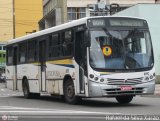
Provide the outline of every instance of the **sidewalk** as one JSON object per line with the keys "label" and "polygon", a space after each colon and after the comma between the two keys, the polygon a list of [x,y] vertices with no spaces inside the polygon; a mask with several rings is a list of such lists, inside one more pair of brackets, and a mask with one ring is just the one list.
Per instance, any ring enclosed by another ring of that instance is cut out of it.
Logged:
{"label": "sidewalk", "polygon": [[160,84],[156,84],[155,91],[155,95],[156,95],[160,96]]}

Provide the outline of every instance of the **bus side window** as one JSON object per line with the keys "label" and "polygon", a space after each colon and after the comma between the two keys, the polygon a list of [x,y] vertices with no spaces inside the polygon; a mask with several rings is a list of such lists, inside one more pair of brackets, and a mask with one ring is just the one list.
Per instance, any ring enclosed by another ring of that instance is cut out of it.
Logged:
{"label": "bus side window", "polygon": [[71,56],[73,53],[72,54],[73,50],[73,42],[72,35],[72,31],[66,31],[65,33],[61,33],[63,34],[62,43],[62,55],[65,56]]}
{"label": "bus side window", "polygon": [[28,44],[25,43],[23,43],[19,45],[19,56],[18,60],[21,64],[22,63],[26,62],[26,57],[27,53],[26,49],[27,51],[27,46],[26,45]]}
{"label": "bus side window", "polygon": [[49,46],[48,51],[48,58],[50,58],[59,57],[60,55],[60,38],[59,34],[53,34],[49,36],[49,44],[48,48]]}
{"label": "bus side window", "polygon": [[7,65],[12,65],[13,63],[13,48],[12,47],[8,47],[7,50]]}

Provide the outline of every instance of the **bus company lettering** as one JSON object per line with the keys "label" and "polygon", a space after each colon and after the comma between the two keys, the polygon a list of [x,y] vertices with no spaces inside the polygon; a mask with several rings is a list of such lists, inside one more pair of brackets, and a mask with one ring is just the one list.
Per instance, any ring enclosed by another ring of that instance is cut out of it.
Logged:
{"label": "bus company lettering", "polygon": [[48,78],[51,77],[61,77],[60,72],[58,71],[47,71],[47,73],[46,73]]}

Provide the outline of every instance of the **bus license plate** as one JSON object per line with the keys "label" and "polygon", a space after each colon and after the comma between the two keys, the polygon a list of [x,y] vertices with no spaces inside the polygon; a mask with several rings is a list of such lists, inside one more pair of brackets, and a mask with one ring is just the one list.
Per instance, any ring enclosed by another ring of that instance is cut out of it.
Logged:
{"label": "bus license plate", "polygon": [[121,86],[120,89],[121,87],[121,91],[125,91],[132,90],[132,87],[130,86]]}

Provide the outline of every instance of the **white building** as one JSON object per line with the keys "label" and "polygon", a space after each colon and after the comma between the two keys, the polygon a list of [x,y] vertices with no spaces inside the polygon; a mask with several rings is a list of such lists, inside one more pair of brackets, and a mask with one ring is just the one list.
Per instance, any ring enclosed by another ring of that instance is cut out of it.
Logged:
{"label": "white building", "polygon": [[154,53],[155,68],[156,70],[157,79],[160,80],[160,24],[159,26],[160,22],[160,17],[158,13],[159,10],[160,12],[160,4],[140,4],[136,5],[120,12],[114,15],[117,16],[125,16],[138,17],[146,19],[148,23],[151,35],[153,47]]}

